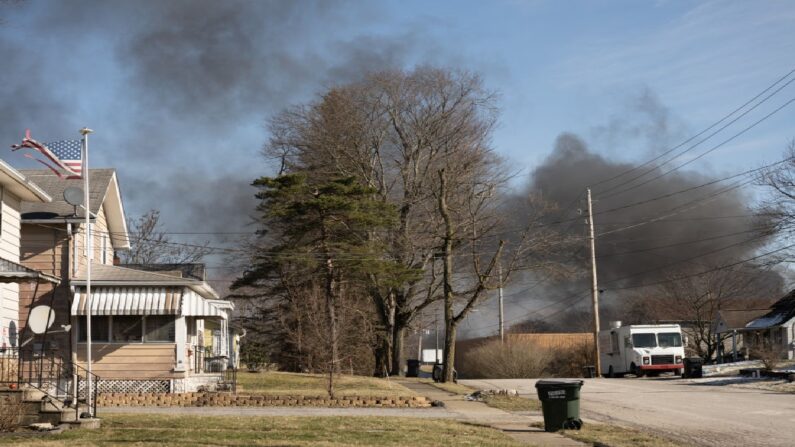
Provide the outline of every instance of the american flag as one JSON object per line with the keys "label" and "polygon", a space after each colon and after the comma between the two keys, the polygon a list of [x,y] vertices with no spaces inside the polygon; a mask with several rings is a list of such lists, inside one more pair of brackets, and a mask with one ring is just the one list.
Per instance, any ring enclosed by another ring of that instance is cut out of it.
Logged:
{"label": "american flag", "polygon": [[41,143],[31,138],[29,130],[26,130],[26,135],[21,144],[12,145],[13,150],[28,148],[36,150],[46,157],[46,161],[35,157],[29,154],[25,154],[26,157],[31,158],[43,164],[57,174],[60,178],[82,178],[82,140],[65,140],[46,143]]}

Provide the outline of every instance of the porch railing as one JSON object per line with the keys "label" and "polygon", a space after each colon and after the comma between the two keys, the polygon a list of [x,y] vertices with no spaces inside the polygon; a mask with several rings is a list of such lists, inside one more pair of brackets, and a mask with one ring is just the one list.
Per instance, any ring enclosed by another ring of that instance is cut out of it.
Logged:
{"label": "porch railing", "polygon": [[[60,403],[63,408],[74,407],[76,419],[80,418],[80,404],[86,404],[90,401],[90,414],[96,417],[97,411],[97,384],[100,379],[97,375],[90,373],[84,368],[70,361],[64,361],[57,350],[29,349],[15,348],[0,348],[0,384],[9,385],[19,388],[25,385],[35,388],[43,392],[51,399]],[[88,390],[88,382],[89,376],[92,380],[93,386]],[[88,399],[90,391],[91,399]]]}
{"label": "porch railing", "polygon": [[217,355],[212,355],[205,351],[205,347],[199,346],[193,346],[192,351],[194,354],[193,365],[194,363],[193,371],[197,373],[221,373],[229,369],[229,359],[227,356]]}

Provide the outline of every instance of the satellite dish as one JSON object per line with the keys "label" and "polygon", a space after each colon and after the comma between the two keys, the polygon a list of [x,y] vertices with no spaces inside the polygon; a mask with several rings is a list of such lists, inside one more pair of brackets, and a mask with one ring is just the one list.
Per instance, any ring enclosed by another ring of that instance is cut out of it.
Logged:
{"label": "satellite dish", "polygon": [[76,187],[69,187],[64,190],[63,195],[65,201],[71,205],[75,206],[79,206],[83,204],[84,192],[82,188]]}
{"label": "satellite dish", "polygon": [[28,317],[28,326],[34,334],[43,334],[50,328],[55,320],[55,312],[51,307],[44,305],[39,305],[32,309]]}

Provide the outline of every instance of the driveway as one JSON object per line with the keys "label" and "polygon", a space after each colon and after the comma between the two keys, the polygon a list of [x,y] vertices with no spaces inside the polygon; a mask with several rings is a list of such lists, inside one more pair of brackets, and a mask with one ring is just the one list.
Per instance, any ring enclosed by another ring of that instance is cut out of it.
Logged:
{"label": "driveway", "polygon": [[[795,395],[758,390],[711,385],[706,381],[690,381],[674,378],[585,379],[581,395],[581,415],[585,418],[643,429],[697,445],[710,446],[795,446]],[[525,379],[502,379],[498,380],[461,380],[463,384],[480,389],[516,389],[522,395],[536,396],[535,380]]]}

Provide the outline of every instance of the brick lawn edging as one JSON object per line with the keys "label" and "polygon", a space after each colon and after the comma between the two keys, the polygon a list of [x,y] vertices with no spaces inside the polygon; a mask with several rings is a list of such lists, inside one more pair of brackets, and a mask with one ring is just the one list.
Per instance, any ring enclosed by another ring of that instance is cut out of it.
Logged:
{"label": "brick lawn edging", "polygon": [[148,406],[167,407],[200,407],[207,406],[236,407],[306,406],[315,407],[375,407],[398,408],[426,408],[431,406],[431,402],[425,397],[378,397],[344,396],[332,399],[327,397],[309,396],[289,396],[256,395],[200,392],[170,394],[160,393],[102,393],[98,395],[97,405],[103,407],[144,407]]}

